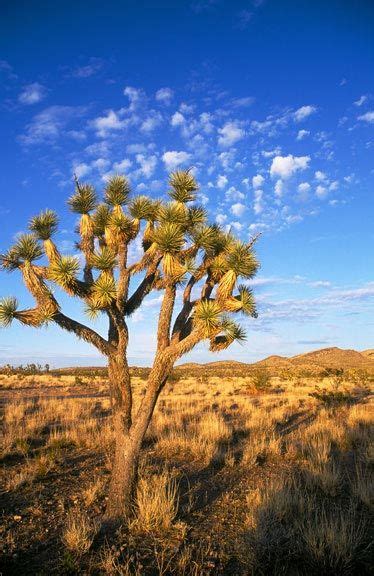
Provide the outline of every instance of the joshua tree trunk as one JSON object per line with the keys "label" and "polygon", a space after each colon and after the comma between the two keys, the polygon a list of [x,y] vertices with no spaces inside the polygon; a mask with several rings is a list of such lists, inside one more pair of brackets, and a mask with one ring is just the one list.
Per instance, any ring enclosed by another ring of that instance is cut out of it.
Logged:
{"label": "joshua tree trunk", "polygon": [[[114,411],[115,451],[108,497],[108,502],[105,517],[106,523],[113,525],[119,524],[123,518],[129,518],[133,514],[138,476],[138,470],[139,458],[143,440],[152,417],[159,394],[165,383],[172,366],[171,359],[165,358],[163,354],[159,354],[152,369],[148,380],[146,392],[137,413],[134,424],[131,424],[131,415],[126,414],[125,404],[118,405],[114,395]],[[118,379],[112,382],[112,378],[122,377],[126,380],[125,373],[118,370],[118,361],[110,362],[109,373],[112,387],[118,391]]]}

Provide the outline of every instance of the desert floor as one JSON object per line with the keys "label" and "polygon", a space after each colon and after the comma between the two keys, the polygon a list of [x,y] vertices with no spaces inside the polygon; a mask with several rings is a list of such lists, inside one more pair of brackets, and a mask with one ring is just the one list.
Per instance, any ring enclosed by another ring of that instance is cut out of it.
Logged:
{"label": "desert floor", "polygon": [[[257,390],[252,378],[245,375],[173,378],[163,391],[144,444],[140,474],[137,516],[107,544],[95,538],[105,504],[112,457],[113,437],[105,376],[43,375],[30,376],[0,375],[0,395],[2,423],[0,510],[2,514],[1,531],[2,574],[42,575],[59,574],[161,575],[328,575],[371,574],[373,506],[372,473],[374,460],[372,399],[367,383],[298,377],[275,378]],[[135,377],[136,403],[140,400],[147,382]],[[326,392],[315,398],[316,385],[326,388]]]}

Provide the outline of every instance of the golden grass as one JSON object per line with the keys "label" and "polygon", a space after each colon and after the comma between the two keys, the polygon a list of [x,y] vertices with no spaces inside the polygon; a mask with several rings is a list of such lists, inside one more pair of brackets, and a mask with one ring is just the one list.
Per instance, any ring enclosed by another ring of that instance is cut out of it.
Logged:
{"label": "golden grass", "polygon": [[[242,483],[240,508],[242,514],[233,528],[236,540],[244,542],[240,562],[248,573],[288,573],[290,558],[311,573],[349,573],[350,568],[365,561],[366,513],[374,505],[370,468],[374,460],[371,398],[354,405],[326,408],[309,395],[318,383],[310,379],[300,382],[272,378],[270,391],[250,393],[250,378],[242,377],[224,379],[212,376],[202,382],[187,377],[168,384],[162,393],[146,438],[137,497],[137,513],[129,528],[128,538],[121,552],[108,547],[92,560],[99,573],[133,575],[146,573],[142,562],[150,562],[154,573],[193,576],[218,573],[210,557],[227,542],[224,523],[218,544],[205,539],[205,533],[198,542],[182,543],[189,528],[189,515],[194,512],[196,491],[200,480],[189,486],[188,474],[216,474],[219,493],[221,478],[240,477]],[[97,527],[95,516],[99,514],[105,500],[108,472],[111,468],[114,438],[110,417],[110,404],[107,398],[49,398],[42,396],[35,400],[16,400],[5,404],[2,425],[1,452],[4,459],[4,484],[9,494],[49,484],[51,475],[65,475],[64,465],[72,455],[95,458],[95,468],[74,493],[75,500],[79,505],[70,510],[64,522],[62,540],[66,549],[76,558],[90,557],[92,543]],[[135,379],[135,411],[146,385],[142,379]],[[218,500],[227,511],[234,505],[224,489]],[[58,378],[59,386],[73,386],[73,377]],[[4,537],[14,551],[14,539],[10,532]],[[212,512],[207,505],[200,519]],[[94,392],[103,384],[101,379],[93,387]],[[183,500],[183,521],[181,517],[181,495]],[[16,462],[7,467],[7,458]],[[323,383],[333,389],[333,381]],[[181,488],[183,479],[187,488]]]}

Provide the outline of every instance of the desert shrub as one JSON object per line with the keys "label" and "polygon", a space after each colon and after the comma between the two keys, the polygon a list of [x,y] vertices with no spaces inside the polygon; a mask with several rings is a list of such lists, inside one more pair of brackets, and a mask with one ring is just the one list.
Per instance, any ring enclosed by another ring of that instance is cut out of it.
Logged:
{"label": "desert shrub", "polygon": [[323,405],[329,408],[338,407],[336,406],[351,404],[353,403],[355,399],[353,395],[347,391],[335,390],[329,390],[325,388],[316,387],[314,392],[309,393],[309,395],[319,401]]}
{"label": "desert shrub", "polygon": [[261,368],[254,371],[251,378],[252,384],[257,391],[263,391],[267,390],[271,388],[271,377],[269,373],[265,368]]}

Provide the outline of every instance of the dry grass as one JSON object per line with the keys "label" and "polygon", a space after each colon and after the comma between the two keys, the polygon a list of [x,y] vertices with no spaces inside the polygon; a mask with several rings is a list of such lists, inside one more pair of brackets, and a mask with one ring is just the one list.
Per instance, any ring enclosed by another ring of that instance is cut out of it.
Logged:
{"label": "dry grass", "polygon": [[66,523],[66,526],[63,533],[62,540],[67,549],[74,554],[80,556],[86,553],[90,549],[96,532],[97,532],[97,525],[89,519],[89,517],[84,512],[74,509],[69,512]]}
{"label": "dry grass", "polygon": [[[23,560],[22,552],[16,562],[20,573],[37,573],[38,564],[31,543],[46,539],[51,558],[44,558],[49,573],[82,572],[88,574],[206,576],[216,574],[305,574],[309,576],[347,574],[369,575],[369,533],[373,494],[371,476],[374,459],[372,405],[369,397],[359,397],[360,403],[327,408],[310,395],[319,381],[308,379],[270,379],[271,389],[251,392],[251,377],[223,378],[212,375],[202,380],[187,377],[168,385],[162,394],[146,439],[138,488],[137,515],[115,546],[96,548],[92,545],[103,508],[112,460],[113,437],[109,400],[104,398],[17,398],[3,406],[1,452],[3,460],[1,475],[6,491],[3,552],[10,558],[19,550],[30,550],[30,556]],[[141,397],[145,382],[138,378],[135,383],[135,410]],[[74,385],[72,376],[58,378],[59,391]],[[353,396],[357,383],[343,382]],[[325,379],[323,385],[334,389],[335,384]],[[95,392],[103,385],[101,380],[94,384]],[[43,374],[43,386],[52,387]],[[61,538],[66,555],[61,552]]]}

